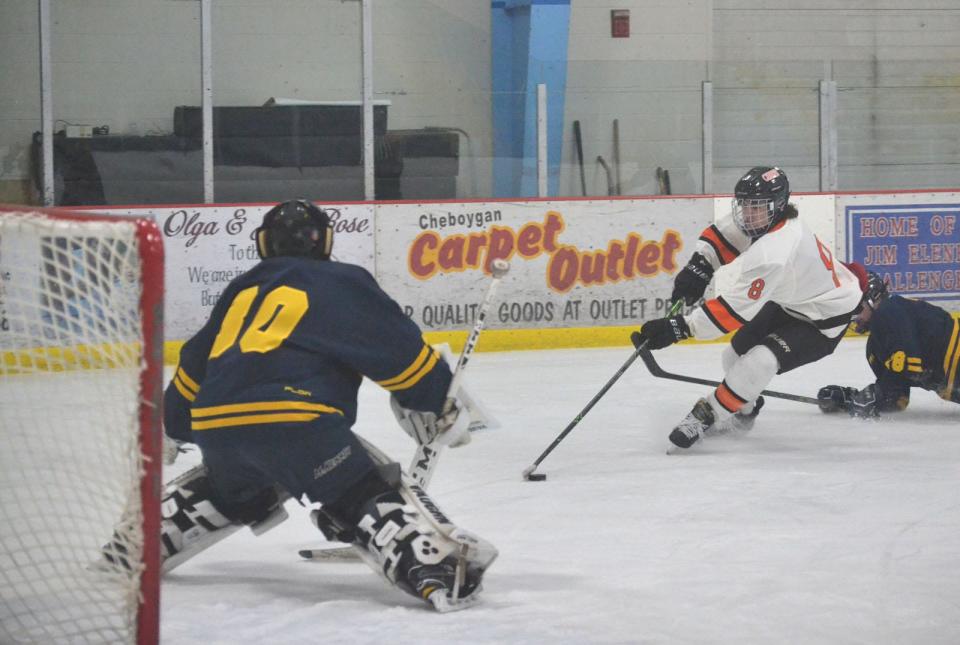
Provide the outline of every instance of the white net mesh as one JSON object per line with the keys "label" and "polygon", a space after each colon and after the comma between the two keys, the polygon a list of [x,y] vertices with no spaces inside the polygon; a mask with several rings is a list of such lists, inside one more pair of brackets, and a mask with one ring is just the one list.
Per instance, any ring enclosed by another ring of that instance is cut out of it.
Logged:
{"label": "white net mesh", "polygon": [[[142,458],[139,442],[140,373],[143,368],[143,342],[139,302],[142,278],[135,223],[128,221],[71,221],[35,214],[0,212],[0,503],[0,643],[114,643],[135,641],[143,537],[140,486]],[[105,566],[101,548],[113,539],[116,530],[132,568]]]}

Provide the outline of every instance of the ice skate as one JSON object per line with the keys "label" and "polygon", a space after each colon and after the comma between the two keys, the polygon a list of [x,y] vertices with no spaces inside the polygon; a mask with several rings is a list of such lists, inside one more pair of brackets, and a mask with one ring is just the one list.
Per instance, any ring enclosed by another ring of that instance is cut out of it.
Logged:
{"label": "ice skate", "polygon": [[741,410],[722,421],[715,424],[708,434],[723,434],[733,432],[747,432],[752,429],[756,419],[765,402],[764,398],[760,395],[757,399],[752,410],[748,413],[743,413]]}
{"label": "ice skate", "polygon": [[715,417],[712,409],[706,399],[700,398],[691,411],[670,433],[669,439],[673,446],[684,449],[690,448],[715,422]]}
{"label": "ice skate", "polygon": [[407,573],[408,584],[422,598],[430,603],[438,611],[442,613],[463,609],[475,603],[482,588],[481,584],[482,570],[472,567],[464,558],[451,555],[438,564],[413,566]]}

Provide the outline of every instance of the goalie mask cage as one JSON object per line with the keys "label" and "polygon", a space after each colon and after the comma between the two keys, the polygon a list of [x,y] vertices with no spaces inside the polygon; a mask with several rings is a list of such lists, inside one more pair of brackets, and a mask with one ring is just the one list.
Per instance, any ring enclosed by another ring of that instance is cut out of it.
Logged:
{"label": "goalie mask cage", "polygon": [[0,643],[157,643],[159,616],[159,504],[161,485],[162,289],[162,236],[151,218],[119,217],[41,209],[0,207],[0,528]]}

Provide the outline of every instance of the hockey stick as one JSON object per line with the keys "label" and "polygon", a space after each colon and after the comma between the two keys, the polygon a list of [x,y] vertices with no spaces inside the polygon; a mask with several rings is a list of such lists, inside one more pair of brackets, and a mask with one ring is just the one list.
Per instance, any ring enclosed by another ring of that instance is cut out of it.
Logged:
{"label": "hockey stick", "polygon": [[619,123],[618,119],[613,119],[613,159],[615,171],[615,195],[622,195],[621,171],[620,162],[619,128]]}
{"label": "hockey stick", "polygon": [[610,168],[608,164],[604,159],[602,155],[597,157],[597,161],[601,166],[605,173],[607,182],[608,190],[608,195],[615,195],[615,190]]}
{"label": "hockey stick", "polygon": [[[604,386],[591,400],[586,406],[567,426],[528,468],[522,472],[523,478],[528,481],[546,481],[546,474],[533,472],[543,461],[574,428],[592,408],[627,370],[646,347],[645,340],[633,353],[630,357]],[[678,300],[670,308],[667,317],[675,315],[681,309],[682,301]]]}
{"label": "hockey stick", "polygon": [[[660,367],[656,361],[651,351],[647,349],[645,344],[637,349],[640,356],[650,372],[654,377],[665,378],[685,382],[716,387],[720,385],[720,382],[701,378],[676,374],[667,372]],[[817,405],[818,399],[811,397],[767,390],[763,390],[760,394],[768,397],[784,399],[798,402]]]}
{"label": "hockey stick", "polygon": [[[463,347],[447,392],[448,397],[455,395],[459,388],[463,378],[463,371],[473,352],[485,323],[485,319],[493,301],[495,293],[500,281],[509,270],[510,266],[506,260],[498,259],[492,262],[491,271],[493,277],[480,308],[474,326]],[[418,446],[408,472],[413,479],[420,487],[425,489],[430,481],[443,445],[435,441]],[[360,560],[359,556],[352,546],[314,549],[303,549],[298,552],[302,558],[320,562],[347,562]],[[460,414],[466,413],[463,409]]]}
{"label": "hockey stick", "polygon": [[[448,398],[456,395],[463,377],[463,372],[473,352],[485,323],[486,316],[492,304],[499,283],[509,270],[510,266],[506,260],[498,259],[492,262],[491,267],[492,278],[479,310],[474,326],[469,335],[462,350],[453,374],[447,394]],[[429,485],[439,454],[444,446],[435,440],[425,445],[419,445],[409,468],[409,473],[416,483],[425,488]]]}
{"label": "hockey stick", "polygon": [[578,161],[581,186],[583,195],[586,196],[587,192],[584,163],[582,137],[580,121],[575,119],[573,122],[573,126],[575,142],[575,149]]}

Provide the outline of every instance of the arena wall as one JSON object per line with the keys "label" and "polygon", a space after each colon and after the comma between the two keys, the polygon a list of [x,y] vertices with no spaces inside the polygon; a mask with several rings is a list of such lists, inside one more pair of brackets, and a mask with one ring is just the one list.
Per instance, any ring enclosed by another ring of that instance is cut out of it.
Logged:
{"label": "arena wall", "polygon": [[[321,204],[332,212],[336,228],[334,255],[337,260],[358,264],[370,270],[432,342],[447,342],[458,349],[472,325],[489,276],[489,263],[498,257],[510,261],[511,269],[501,287],[479,349],[492,350],[629,345],[629,333],[645,321],[664,315],[674,276],[691,253],[703,228],[730,208],[730,195],[638,198],[501,201],[355,203]],[[917,192],[804,194],[793,196],[805,222],[840,260],[856,260],[887,277],[897,292],[931,301],[955,313],[960,309],[960,191]],[[226,284],[258,261],[252,236],[269,204],[110,208],[114,214],[154,214],[165,237],[167,361],[175,362],[180,344],[202,325]],[[735,278],[736,262],[718,272],[716,283],[721,288]]]}

